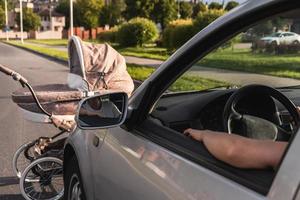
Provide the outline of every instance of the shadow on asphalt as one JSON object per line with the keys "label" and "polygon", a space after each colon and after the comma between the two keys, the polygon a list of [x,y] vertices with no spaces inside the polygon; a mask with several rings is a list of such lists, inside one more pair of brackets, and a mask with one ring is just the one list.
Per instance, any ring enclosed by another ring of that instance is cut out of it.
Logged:
{"label": "shadow on asphalt", "polygon": [[[0,186],[4,186],[13,185],[19,184],[19,180],[18,177],[0,177]],[[2,200],[1,197],[0,199]]]}
{"label": "shadow on asphalt", "polygon": [[15,194],[1,194],[0,197],[1,200],[24,200],[24,199],[21,195]]}

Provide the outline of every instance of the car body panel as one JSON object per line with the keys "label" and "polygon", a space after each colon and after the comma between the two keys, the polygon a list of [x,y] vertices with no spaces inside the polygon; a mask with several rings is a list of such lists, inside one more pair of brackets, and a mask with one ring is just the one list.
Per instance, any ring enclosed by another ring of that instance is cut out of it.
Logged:
{"label": "car body panel", "polygon": [[[121,128],[110,128],[108,132],[104,131],[96,135],[103,136],[104,142],[96,148],[91,144],[96,134],[91,131],[76,130],[68,139],[68,143],[77,145],[75,149],[85,149],[86,151],[76,152],[87,198],[92,199],[163,199],[238,199],[243,196],[243,200],[257,199],[292,200],[298,188],[300,177],[298,170],[300,167],[300,163],[295,161],[298,157],[297,153],[300,148],[300,135],[297,134],[287,153],[275,179],[268,195],[264,196],[258,193],[185,159],[154,143],[148,141],[144,138],[133,134]],[[76,143],[82,139],[90,144]]]}
{"label": "car body panel", "polygon": [[[101,149],[96,149],[89,145],[90,151],[96,151],[91,154],[97,154],[92,161],[93,168],[98,169],[93,174],[95,182],[86,180],[88,183],[87,187],[92,187],[96,185],[95,192],[95,199],[129,199],[133,200],[144,199],[192,199],[236,199],[242,196],[244,200],[266,199],[267,198],[251,190],[183,158],[157,145],[120,128],[112,128],[107,135]],[[86,163],[90,161],[88,159],[81,162]]]}
{"label": "car body panel", "polygon": [[[85,187],[87,186],[92,182],[94,182],[93,177],[94,177],[93,173],[92,162],[89,161],[93,158],[91,158],[91,154],[90,153],[91,149],[93,146],[93,142],[95,135],[98,137],[99,141],[99,148],[102,145],[107,131],[103,130],[82,130],[78,128],[72,133],[71,133],[67,140],[66,145],[70,145],[69,146],[75,153],[79,166],[80,172],[81,172],[81,176],[86,194],[87,199],[94,199],[94,186],[92,187]],[[70,159],[65,157],[64,160]]]}
{"label": "car body panel", "polygon": [[[72,144],[77,156],[85,190],[88,199],[209,199],[241,199],[245,200],[268,199],[280,199],[293,200],[300,179],[298,170],[300,163],[292,165],[296,158],[296,153],[300,147],[300,135],[296,137],[275,179],[268,195],[264,196],[214,172],[175,154],[143,137],[139,136],[120,127],[103,130],[85,131],[78,129],[68,138],[67,143]],[[238,28],[251,26],[255,21],[292,8],[300,7],[300,2],[296,0],[268,0],[264,1],[254,0],[245,3],[234,9],[205,28],[184,45],[155,71],[134,93],[129,100],[129,106],[128,120],[125,124],[127,130],[133,130],[135,125],[140,123],[144,120],[155,103],[166,89],[194,63],[231,36],[235,34]],[[99,138],[102,144],[95,148],[93,142],[95,136]],[[237,20],[243,21],[244,25]],[[228,26],[233,28],[228,30]]]}
{"label": "car body panel", "polygon": [[299,171],[300,167],[299,157],[300,145],[300,133],[299,129],[298,132],[295,136],[287,151],[283,161],[281,164],[273,183],[272,187],[271,187],[269,195],[270,199],[278,200],[287,199],[293,199],[294,196],[299,186],[300,180],[300,175]]}

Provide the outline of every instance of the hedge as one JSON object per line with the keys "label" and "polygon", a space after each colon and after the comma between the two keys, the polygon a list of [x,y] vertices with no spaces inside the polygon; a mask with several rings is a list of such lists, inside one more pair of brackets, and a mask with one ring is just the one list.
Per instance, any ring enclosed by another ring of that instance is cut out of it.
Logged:
{"label": "hedge", "polygon": [[116,35],[117,42],[122,46],[128,47],[129,46],[141,46],[148,43],[154,42],[158,37],[158,30],[155,24],[155,23],[148,19],[144,18],[134,18],[128,22],[121,25],[120,26],[118,31]]}
{"label": "hedge", "polygon": [[197,33],[219,17],[226,13],[225,12],[224,10],[207,10],[207,11],[199,13],[195,20],[192,21],[191,19],[183,20],[176,20],[171,22],[166,28],[163,33],[163,45],[166,47],[170,50],[172,50],[176,49],[181,46]]}
{"label": "hedge", "polygon": [[188,20],[177,20],[173,21],[167,26],[163,32],[163,45],[169,49],[169,50],[173,50],[176,49],[181,46],[191,38],[194,34],[195,33],[192,20],[190,19],[186,19]]}
{"label": "hedge", "polygon": [[116,41],[117,34],[118,30],[118,28],[116,25],[115,27],[109,30],[110,31],[105,31],[98,34],[97,37],[101,42],[106,42],[115,43]]}

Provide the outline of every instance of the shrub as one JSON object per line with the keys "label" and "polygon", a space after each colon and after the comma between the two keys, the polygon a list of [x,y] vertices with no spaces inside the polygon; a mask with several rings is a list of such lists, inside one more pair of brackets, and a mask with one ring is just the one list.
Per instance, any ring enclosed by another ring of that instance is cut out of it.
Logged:
{"label": "shrub", "polygon": [[122,46],[141,46],[144,44],[154,42],[158,37],[158,30],[156,26],[152,21],[145,18],[134,18],[128,22],[121,25],[120,25],[119,29],[117,33],[117,42]]}
{"label": "shrub", "polygon": [[97,35],[98,39],[102,42],[116,43],[114,42],[116,42],[116,38],[118,30],[118,27],[116,26],[108,31],[102,32]]}
{"label": "shrub", "polygon": [[197,32],[201,30],[211,23],[219,17],[225,14],[225,11],[223,10],[209,10],[205,12],[200,12],[194,21],[195,32],[196,30]]}
{"label": "shrub", "polygon": [[195,32],[194,33],[193,23],[191,19],[186,19],[188,20],[176,20],[171,22],[166,28],[163,33],[163,45],[169,49],[170,50],[172,50],[176,49],[181,46],[186,42],[193,36]]}

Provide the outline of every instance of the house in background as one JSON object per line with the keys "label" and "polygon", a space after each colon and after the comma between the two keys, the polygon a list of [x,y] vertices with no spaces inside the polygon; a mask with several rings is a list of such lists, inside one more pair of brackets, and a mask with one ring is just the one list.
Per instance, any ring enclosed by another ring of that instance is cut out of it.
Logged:
{"label": "house in background", "polygon": [[30,31],[29,37],[35,39],[62,39],[63,35],[63,30],[65,26],[65,18],[63,15],[56,12],[52,9],[50,9],[46,8],[38,13],[41,19],[41,26],[40,26],[38,31]]}
{"label": "house in background", "polygon": [[[65,17],[58,13],[54,11],[60,0],[22,0],[22,5],[23,9],[26,8],[33,9],[34,12],[40,16],[41,20],[41,25],[37,31],[31,31],[27,34],[25,31],[23,35],[25,39],[26,37],[37,39],[62,39],[62,32],[65,26]],[[20,14],[20,5],[18,0],[12,0],[13,4],[15,5],[14,10],[10,11],[8,17],[8,21],[10,29],[9,34],[9,38],[20,38],[19,25],[15,22],[16,16]],[[7,34],[4,34],[0,29],[0,38],[5,38]]]}
{"label": "house in background", "polygon": [[39,31],[53,31],[58,32],[56,31],[62,32],[65,26],[65,19],[64,15],[61,14],[49,9],[46,9],[38,13],[41,19],[41,26],[39,29]]}

